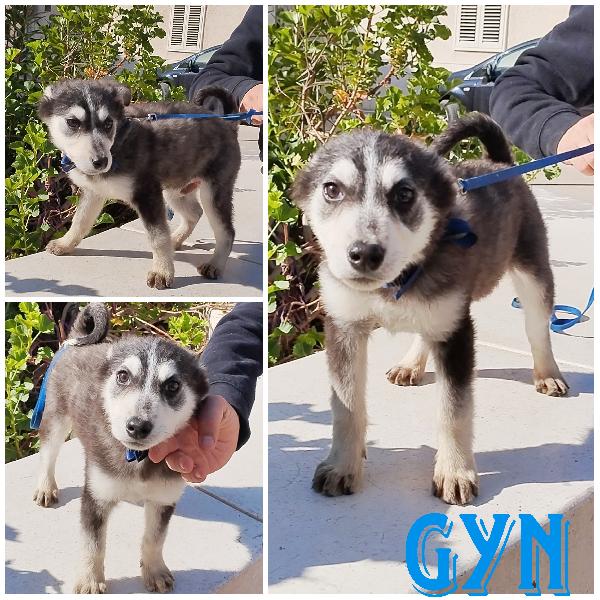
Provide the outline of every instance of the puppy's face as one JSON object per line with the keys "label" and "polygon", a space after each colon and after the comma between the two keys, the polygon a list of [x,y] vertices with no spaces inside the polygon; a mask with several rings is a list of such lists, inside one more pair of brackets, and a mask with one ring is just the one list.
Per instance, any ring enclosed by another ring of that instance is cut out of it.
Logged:
{"label": "puppy's face", "polygon": [[96,175],[109,171],[112,165],[111,149],[115,137],[117,125],[123,117],[123,108],[131,101],[131,94],[126,86],[110,80],[95,81],[77,80],[64,80],[46,87],[40,103],[38,111],[41,119],[47,124],[52,142],[75,163],[77,168],[87,175]]}
{"label": "puppy's face", "polygon": [[105,412],[108,418],[113,436],[125,446],[137,450],[147,449],[171,437],[189,421],[200,402],[204,399],[208,391],[208,385],[206,375],[197,358],[185,349],[159,338],[124,337],[110,348],[107,378],[103,390]]}
{"label": "puppy's face", "polygon": [[376,289],[393,280],[408,266],[419,262],[453,201],[456,193],[455,185],[447,167],[439,157],[422,146],[402,136],[392,136],[370,130],[357,130],[334,138],[315,153],[308,166],[299,173],[292,188],[292,198],[304,210],[324,252],[331,273],[350,287],[363,290]]}

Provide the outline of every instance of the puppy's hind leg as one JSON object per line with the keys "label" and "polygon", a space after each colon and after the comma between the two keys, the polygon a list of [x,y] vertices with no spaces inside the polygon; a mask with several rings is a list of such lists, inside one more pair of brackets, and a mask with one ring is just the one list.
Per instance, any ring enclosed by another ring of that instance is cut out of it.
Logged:
{"label": "puppy's hind leg", "polygon": [[179,218],[180,222],[176,230],[173,232],[171,237],[174,249],[179,250],[192,232],[202,215],[202,208],[198,200],[196,192],[192,192],[184,195],[169,191],[164,193],[165,200],[175,213],[175,218]]}
{"label": "puppy's hind leg", "polygon": [[561,374],[553,355],[550,337],[549,320],[552,312],[554,291],[552,274],[550,267],[542,269],[542,274],[536,276],[530,271],[522,267],[514,269],[511,274],[516,291],[525,315],[525,326],[534,361],[533,379],[537,391],[550,396],[564,396],[567,392],[568,386]]}
{"label": "puppy's hind leg", "polygon": [[411,386],[419,384],[424,374],[430,349],[428,344],[420,335],[416,335],[410,348],[399,364],[388,370],[386,374],[388,381],[393,384],[404,386]]}
{"label": "puppy's hind leg", "polygon": [[232,203],[233,183],[227,185],[222,183],[216,186],[204,180],[200,186],[200,196],[203,207],[215,236],[215,249],[213,255],[208,263],[203,264],[198,267],[198,272],[208,279],[215,279],[221,276],[232,248],[235,233],[233,225],[233,207]]}
{"label": "puppy's hind leg", "polygon": [[40,506],[47,507],[58,501],[58,489],[55,477],[55,467],[58,454],[62,445],[71,429],[71,424],[68,417],[51,413],[48,406],[39,431],[40,439],[40,450],[39,455],[40,469],[37,486],[32,499]]}
{"label": "puppy's hind leg", "polygon": [[331,403],[333,419],[333,434],[331,451],[327,459],[318,465],[313,478],[312,486],[314,490],[328,496],[335,496],[354,493],[360,486],[363,472],[363,461],[366,457],[365,442],[367,421],[366,398],[367,343],[371,327],[355,323],[342,328],[329,317],[326,322],[327,357],[332,388],[331,395]]}
{"label": "puppy's hind leg", "polygon": [[57,255],[62,255],[71,253],[74,249],[91,230],[96,220],[100,214],[104,205],[104,199],[89,192],[85,192],[81,196],[69,231],[61,238],[49,242],[46,247],[47,252]]}
{"label": "puppy's hind leg", "polygon": [[74,587],[74,593],[90,594],[105,593],[106,585],[104,570],[107,522],[110,513],[115,505],[115,502],[95,498],[91,491],[89,482],[86,481],[81,500],[81,522],[83,538],[82,563],[82,571]]}
{"label": "puppy's hind leg", "polygon": [[174,579],[170,571],[164,562],[162,552],[169,522],[174,511],[175,505],[161,505],[146,501],[145,506],[145,529],[142,544],[140,565],[146,591],[163,593],[173,591]]}
{"label": "puppy's hind leg", "polygon": [[478,493],[478,476],[473,453],[473,399],[472,380],[475,361],[474,350],[474,329],[471,316],[467,313],[456,331],[445,342],[437,342],[432,345],[437,367],[438,383],[441,393],[439,412],[439,442],[435,462],[433,481],[433,494],[450,504],[468,504]]}

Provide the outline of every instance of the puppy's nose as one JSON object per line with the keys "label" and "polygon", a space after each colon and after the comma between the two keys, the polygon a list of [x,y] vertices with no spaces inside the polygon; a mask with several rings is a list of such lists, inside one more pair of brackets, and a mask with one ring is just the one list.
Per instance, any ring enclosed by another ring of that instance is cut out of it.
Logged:
{"label": "puppy's nose", "polygon": [[94,159],[91,161],[94,167],[94,168],[99,169],[97,170],[103,169],[107,166],[108,162],[108,157],[104,156],[103,157],[99,157]]}
{"label": "puppy's nose", "polygon": [[348,259],[354,269],[361,272],[374,271],[380,267],[384,259],[385,251],[383,247],[378,244],[367,244],[358,240],[352,244],[348,250]]}
{"label": "puppy's nose", "polygon": [[126,423],[126,429],[130,437],[134,439],[142,439],[146,438],[151,431],[153,427],[152,423],[148,420],[144,420],[138,417],[131,417]]}

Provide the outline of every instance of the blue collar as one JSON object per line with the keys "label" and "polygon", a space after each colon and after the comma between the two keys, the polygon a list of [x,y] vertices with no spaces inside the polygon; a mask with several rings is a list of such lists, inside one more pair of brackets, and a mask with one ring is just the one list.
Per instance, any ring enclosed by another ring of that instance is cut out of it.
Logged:
{"label": "blue collar", "polygon": [[[453,243],[465,249],[472,247],[477,241],[477,235],[471,230],[468,222],[462,219],[456,218],[449,218],[442,241]],[[422,265],[413,265],[404,270],[398,277],[383,286],[384,289],[397,288],[394,294],[394,298],[398,300],[414,285],[423,271]]]}
{"label": "blue collar", "polygon": [[148,455],[148,450],[139,451],[126,448],[125,458],[127,462],[131,462],[135,461],[140,462],[145,459]]}

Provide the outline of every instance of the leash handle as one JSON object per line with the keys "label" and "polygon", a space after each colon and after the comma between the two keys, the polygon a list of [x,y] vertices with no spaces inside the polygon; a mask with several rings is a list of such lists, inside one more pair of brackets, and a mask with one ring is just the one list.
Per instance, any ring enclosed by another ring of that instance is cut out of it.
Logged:
{"label": "leash handle", "polygon": [[[588,301],[584,309],[582,310],[572,306],[558,304],[553,307],[553,311],[550,320],[550,329],[556,333],[561,333],[566,330],[581,322],[582,318],[592,305],[594,301],[594,288],[592,288]],[[523,308],[518,298],[514,298],[511,304],[511,306],[518,309]],[[575,318],[560,318],[556,316],[556,311],[572,315]]]}
{"label": "leash handle", "polygon": [[580,156],[590,153],[594,151],[594,143],[590,145],[558,154],[531,161],[527,163],[503,169],[490,173],[465,179],[458,178],[458,184],[461,192],[465,192],[501,182],[523,174],[562,162]]}

